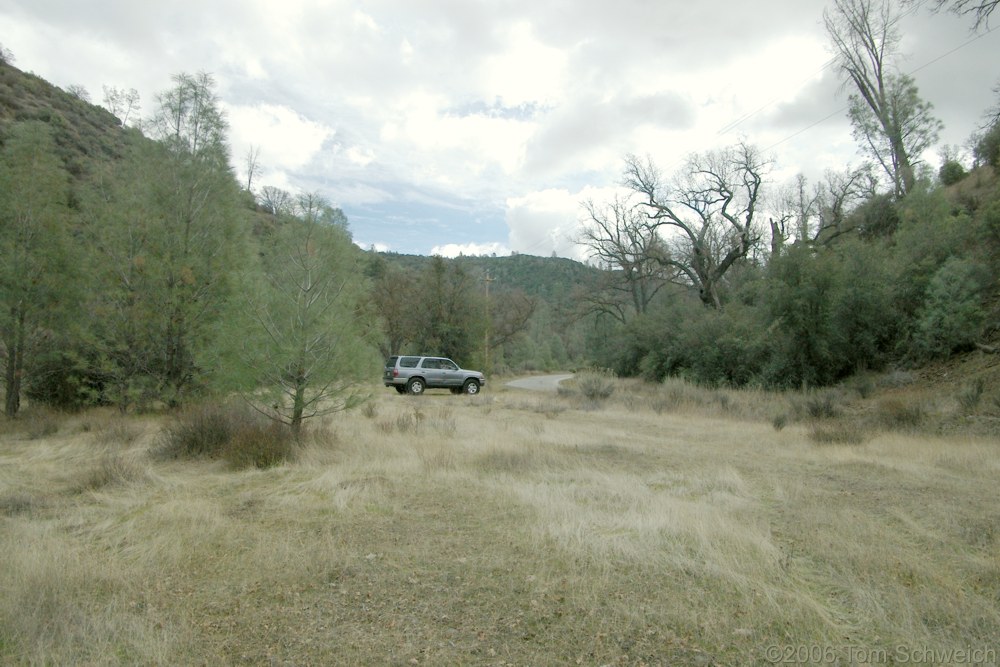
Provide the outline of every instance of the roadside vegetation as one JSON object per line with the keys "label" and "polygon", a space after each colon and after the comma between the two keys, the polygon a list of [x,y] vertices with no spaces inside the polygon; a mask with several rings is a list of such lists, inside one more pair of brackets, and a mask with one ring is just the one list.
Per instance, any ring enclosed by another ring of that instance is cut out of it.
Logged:
{"label": "roadside vegetation", "polygon": [[[836,0],[823,17],[848,88],[851,123],[868,162],[776,184],[771,158],[749,143],[691,154],[675,174],[662,174],[651,157],[625,156],[621,198],[581,204],[588,221],[578,240],[595,263],[539,257],[417,258],[357,248],[346,215],[319,194],[253,186],[258,156],[250,149],[245,182],[235,180],[223,113],[210,74],[179,74],[139,121],[136,91],[105,89],[105,111],[16,68],[0,46],[0,514],[0,664],[657,664],[766,665],[799,647],[822,647],[822,661],[842,664],[906,662],[900,648],[924,656],[993,648],[982,661],[995,663],[1000,624],[1000,456],[1000,96],[964,149],[945,147],[940,168],[922,162],[940,127],[910,76],[901,75],[890,2],[872,14],[873,0]],[[403,397],[374,383],[386,355],[441,354],[491,376],[485,395]],[[505,390],[498,374],[586,368],[552,394]],[[880,38],[876,71],[851,71],[868,40],[858,29]]]}
{"label": "roadside vegetation", "polygon": [[[854,650],[987,648],[1000,632],[1000,584],[997,438],[969,435],[968,419],[997,424],[1000,406],[989,388],[972,407],[961,387],[951,396],[929,396],[919,377],[871,376],[871,388],[840,387],[821,394],[707,389],[676,380],[657,385],[599,375],[577,378],[552,394],[495,389],[473,398],[443,393],[414,398],[386,391],[361,408],[313,423],[287,461],[263,467],[204,452],[164,458],[162,447],[201,435],[210,442],[220,420],[204,413],[177,420],[92,410],[70,415],[30,409],[0,434],[0,559],[0,661],[36,664],[769,664],[767,646],[825,645],[846,663]],[[252,427],[253,418],[224,405],[234,432]],[[851,425],[859,437],[828,437]]]}

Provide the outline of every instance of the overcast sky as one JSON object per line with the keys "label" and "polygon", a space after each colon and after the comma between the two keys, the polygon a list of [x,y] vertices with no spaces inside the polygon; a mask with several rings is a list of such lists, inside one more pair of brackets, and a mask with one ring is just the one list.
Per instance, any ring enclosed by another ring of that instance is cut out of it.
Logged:
{"label": "overcast sky", "polygon": [[[212,74],[229,123],[233,164],[239,174],[249,146],[259,146],[262,171],[255,184],[321,193],[346,212],[356,243],[409,254],[520,253],[582,257],[574,242],[582,199],[601,199],[620,181],[625,154],[648,154],[665,172],[673,171],[687,155],[747,140],[776,160],[772,178],[780,183],[801,172],[812,178],[861,161],[843,110],[847,103],[833,70],[822,24],[823,2],[816,0],[487,0],[175,0],[153,3],[130,0],[0,0],[0,44],[13,53],[15,65],[62,87],[81,84],[100,105],[104,86],[138,89],[145,116],[153,111],[157,93],[170,89],[172,74],[203,71]],[[919,10],[902,20],[904,63],[945,125],[940,144],[964,145],[996,98],[992,90],[1000,80],[1000,29],[977,37],[971,19]]]}

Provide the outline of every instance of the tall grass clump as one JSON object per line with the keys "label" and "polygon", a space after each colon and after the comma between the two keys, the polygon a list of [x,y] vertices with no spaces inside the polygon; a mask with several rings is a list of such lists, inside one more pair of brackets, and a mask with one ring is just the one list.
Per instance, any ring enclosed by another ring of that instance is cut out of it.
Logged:
{"label": "tall grass clump", "polygon": [[615,390],[615,386],[611,376],[608,372],[590,371],[581,375],[577,383],[580,393],[587,399],[591,401],[602,401],[611,397]]}
{"label": "tall grass clump", "polygon": [[59,432],[64,420],[61,414],[49,408],[32,406],[25,410],[14,420],[8,420],[12,430],[21,430],[29,440],[38,440],[52,436]]}
{"label": "tall grass clump", "polygon": [[245,405],[208,403],[185,410],[171,421],[162,431],[157,452],[162,458],[192,458],[225,459],[236,468],[251,467],[266,468],[291,459],[295,452],[294,436],[289,429],[278,423],[270,420]]}
{"label": "tall grass clump", "polygon": [[221,457],[227,447],[240,418],[234,406],[225,404],[209,403],[186,409],[165,426],[161,434],[158,451],[163,458],[214,458]]}
{"label": "tall grass clump", "polygon": [[964,411],[968,413],[974,412],[980,404],[985,391],[985,382],[981,377],[963,386],[957,397],[959,404]]}
{"label": "tall grass clump", "polygon": [[811,425],[808,434],[810,440],[817,444],[833,444],[856,445],[863,444],[869,440],[870,434],[862,425],[856,422],[842,420],[828,423],[815,423]]}
{"label": "tall grass clump", "polygon": [[138,439],[142,433],[141,429],[136,425],[124,419],[115,419],[100,425],[95,431],[95,436],[98,441],[105,445],[127,447],[133,445]]}
{"label": "tall grass clump", "polygon": [[126,486],[146,478],[148,472],[135,458],[120,452],[108,451],[100,459],[95,467],[85,473],[79,484],[79,491],[96,491],[107,487]]}
{"label": "tall grass clump", "polygon": [[875,413],[878,425],[888,430],[912,431],[920,427],[928,419],[928,411],[923,403],[914,401],[905,401],[895,398],[888,398],[881,401],[877,404]]}
{"label": "tall grass clump", "polygon": [[224,452],[224,457],[231,466],[238,469],[251,468],[265,469],[279,465],[294,459],[297,450],[295,436],[289,428],[280,423],[258,417],[241,422],[234,431]]}
{"label": "tall grass clump", "polygon": [[794,403],[794,411],[801,417],[812,420],[820,420],[833,419],[839,416],[842,411],[836,396],[833,392],[817,392],[807,395]]}

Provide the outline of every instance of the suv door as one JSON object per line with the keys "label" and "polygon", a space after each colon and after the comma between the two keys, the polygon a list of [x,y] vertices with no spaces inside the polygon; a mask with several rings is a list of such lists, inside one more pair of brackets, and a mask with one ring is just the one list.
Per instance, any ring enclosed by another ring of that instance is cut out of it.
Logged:
{"label": "suv door", "polygon": [[439,359],[440,367],[442,371],[442,381],[446,387],[457,387],[462,385],[463,377],[457,364],[449,359]]}
{"label": "suv door", "polygon": [[440,360],[436,358],[424,358],[421,362],[420,367],[427,387],[440,387],[444,386],[445,377],[444,372],[440,366]]}

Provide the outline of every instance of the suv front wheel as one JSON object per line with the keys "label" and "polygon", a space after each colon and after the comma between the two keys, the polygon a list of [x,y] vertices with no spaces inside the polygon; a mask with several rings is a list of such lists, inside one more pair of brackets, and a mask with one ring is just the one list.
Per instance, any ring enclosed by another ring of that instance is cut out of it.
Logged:
{"label": "suv front wheel", "polygon": [[425,384],[423,380],[419,378],[413,378],[408,381],[406,387],[407,392],[413,395],[421,395],[425,389]]}
{"label": "suv front wheel", "polygon": [[474,380],[467,380],[463,386],[462,391],[467,394],[472,395],[478,394],[480,389],[479,381]]}

